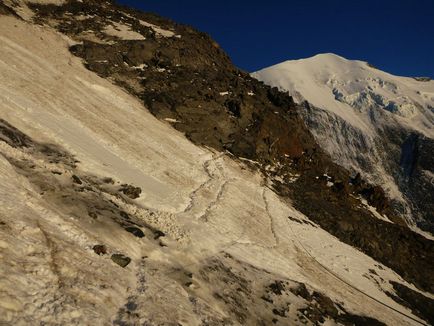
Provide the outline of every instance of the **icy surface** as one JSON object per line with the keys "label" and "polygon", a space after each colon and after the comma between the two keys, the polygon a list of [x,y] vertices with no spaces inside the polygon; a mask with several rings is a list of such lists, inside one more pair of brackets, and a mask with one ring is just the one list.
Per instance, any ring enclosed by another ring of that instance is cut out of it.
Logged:
{"label": "icy surface", "polygon": [[[82,63],[67,51],[68,43],[52,30],[0,16],[0,117],[39,142],[56,144],[73,154],[78,161],[77,173],[111,178],[140,187],[143,192],[138,199],[127,201],[118,196],[102,193],[126,213],[163,231],[166,235],[160,244],[149,236],[139,239],[126,232],[111,220],[88,219],[86,210],[80,211],[79,203],[67,205],[48,200],[11,162],[28,163],[35,172],[59,169],[54,176],[60,185],[70,179],[71,170],[67,166],[43,161],[24,149],[15,148],[0,140],[0,323],[15,324],[49,324],[80,325],[122,323],[142,324],[149,321],[161,324],[178,321],[186,325],[201,325],[202,316],[223,318],[228,316],[215,296],[212,285],[199,278],[186,287],[182,281],[182,270],[191,271],[195,277],[206,263],[227,253],[246,266],[246,273],[258,273],[306,283],[312,288],[325,293],[353,313],[368,315],[390,324],[410,325],[414,322],[369,299],[356,288],[407,314],[411,313],[388,297],[383,291],[392,291],[389,280],[398,281],[415,290],[391,270],[325,232],[267,188],[261,177],[231,160],[228,156],[195,146],[166,123],[158,121],[135,99],[107,81],[86,70]],[[92,245],[104,243],[110,252],[126,254],[133,260],[125,269],[115,264],[106,255],[99,256],[93,252]],[[379,277],[366,277],[373,269]],[[136,312],[126,314],[126,308]],[[71,189],[59,187],[66,193]]]}

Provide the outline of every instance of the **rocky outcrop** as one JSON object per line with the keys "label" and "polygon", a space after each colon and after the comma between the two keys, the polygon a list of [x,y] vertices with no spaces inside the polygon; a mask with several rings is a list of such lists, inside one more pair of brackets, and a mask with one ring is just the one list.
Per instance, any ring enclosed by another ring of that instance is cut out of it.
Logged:
{"label": "rocky outcrop", "polygon": [[11,146],[16,147],[28,147],[32,145],[32,142],[30,138],[26,135],[11,125],[6,121],[2,119],[0,119],[0,140],[1,140],[7,143]]}
{"label": "rocky outcrop", "polygon": [[400,304],[404,305],[411,309],[414,314],[427,321],[432,325],[434,322],[434,300],[426,296],[411,289],[406,286],[396,282],[391,282],[392,286],[396,293],[396,295],[390,293],[386,293],[391,297]]}

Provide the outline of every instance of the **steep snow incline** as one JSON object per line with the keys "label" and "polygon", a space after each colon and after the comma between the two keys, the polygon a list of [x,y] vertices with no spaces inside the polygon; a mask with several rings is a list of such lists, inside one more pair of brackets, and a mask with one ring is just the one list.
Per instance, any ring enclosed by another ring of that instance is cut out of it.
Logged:
{"label": "steep snow incline", "polygon": [[[261,177],[223,154],[195,146],[170,127],[151,116],[137,100],[87,70],[78,59],[71,56],[67,49],[68,41],[50,29],[27,24],[14,18],[0,17],[0,120],[0,140],[0,323],[15,324],[135,324],[171,324],[200,325],[207,321],[211,324],[247,324],[260,315],[281,325],[300,323],[301,317],[312,325],[311,316],[302,316],[304,298],[286,291],[273,304],[263,299],[263,292],[276,280],[300,286],[299,282],[306,283],[310,292],[304,294],[305,298],[318,298],[318,290],[340,304],[331,310],[368,315],[389,324],[414,325],[419,318],[409,319],[368,298],[366,294],[407,315],[412,313],[391,299],[385,292],[395,293],[388,280],[399,282],[418,292],[391,270],[318,228],[288,203],[281,200],[263,184]],[[142,196],[134,200],[115,191],[123,183],[131,183],[142,188]],[[119,254],[127,255],[132,261],[125,268],[115,265],[124,263]],[[283,297],[288,298],[278,315],[273,310]],[[237,321],[235,311],[245,309],[242,315],[246,322]],[[68,152],[78,161],[72,164]],[[106,246],[95,250],[95,244]],[[146,236],[140,237],[140,228]]]}
{"label": "steep snow incline", "polygon": [[[146,201],[167,208],[172,207],[175,211],[181,209],[185,204],[185,193],[195,186],[194,181],[191,185],[192,176],[200,167],[200,160],[189,160],[185,153],[197,158],[206,156],[205,152],[192,146],[169,128],[161,131],[160,122],[143,118],[151,114],[147,113],[138,101],[133,101],[122,92],[84,69],[79,75],[75,68],[81,64],[78,59],[71,56],[66,48],[47,50],[46,45],[62,41],[60,36],[48,34],[46,44],[36,41],[32,34],[23,34],[23,42],[13,42],[10,37],[15,33],[21,34],[19,27],[12,26],[10,30],[4,30],[0,38],[2,47],[0,84],[0,91],[2,95],[2,113],[4,118],[19,128],[26,123],[41,132],[44,137],[56,136],[62,144],[82,161],[84,169],[107,175],[115,176],[124,181],[142,187]],[[169,166],[163,171],[157,168],[168,161],[176,161],[182,169],[175,172]],[[163,133],[166,139],[164,148],[159,142]],[[32,50],[28,50],[23,44],[31,44]],[[143,129],[148,131],[147,137],[143,137]],[[14,62],[4,62],[8,58]]]}
{"label": "steep snow incline", "polygon": [[[309,105],[305,104],[303,113],[305,121],[321,146],[328,152],[337,163],[355,172],[361,173],[365,179],[384,188],[389,197],[393,199],[396,210],[411,225],[417,222],[428,230],[432,229],[433,221],[419,191],[412,188],[412,184],[418,183],[423,186],[425,193],[434,193],[434,185],[426,175],[432,168],[429,159],[422,162],[419,158],[428,156],[434,137],[434,80],[423,81],[412,78],[394,76],[379,70],[362,61],[354,61],[332,54],[320,54],[311,58],[284,62],[251,74],[256,78],[291,94],[296,102],[308,101]],[[418,143],[411,142],[413,132],[419,134]],[[406,144],[410,140],[413,151],[404,151]],[[404,165],[407,159],[411,167]],[[413,183],[407,182],[411,176]]]}

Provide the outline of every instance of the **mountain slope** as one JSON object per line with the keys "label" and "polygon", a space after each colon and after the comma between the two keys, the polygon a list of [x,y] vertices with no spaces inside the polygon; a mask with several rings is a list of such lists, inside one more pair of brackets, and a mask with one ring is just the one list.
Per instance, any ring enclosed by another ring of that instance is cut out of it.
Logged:
{"label": "mountain slope", "polygon": [[[383,255],[401,269],[399,273],[326,232],[293,205],[290,198],[275,194],[282,176],[273,170],[280,166],[271,160],[273,154],[297,158],[293,166],[304,166],[317,176],[320,168],[308,165],[310,158],[329,164],[333,172],[346,174],[328,162],[319,149],[309,158],[300,157],[299,151],[316,146],[303,126],[296,127],[284,136],[297,138],[292,142],[264,147],[258,139],[276,125],[275,110],[293,125],[300,121],[287,97],[258,86],[244,75],[233,88],[250,97],[245,83],[253,83],[255,95],[249,110],[261,120],[247,142],[257,142],[253,152],[237,137],[226,147],[236,153],[250,153],[269,165],[243,159],[224,151],[215,133],[209,142],[215,149],[196,145],[170,126],[174,119],[183,119],[183,131],[197,144],[200,133],[195,137],[192,131],[202,128],[204,133],[213,121],[200,118],[209,125],[199,126],[187,120],[202,115],[196,106],[187,105],[174,117],[164,110],[158,115],[157,106],[144,107],[141,97],[150,103],[161,94],[158,88],[139,94],[130,88],[136,75],[126,78],[126,73],[137,70],[123,64],[119,69],[119,49],[144,47],[139,56],[156,49],[149,44],[159,43],[161,53],[173,49],[180,31],[153,21],[143,30],[104,24],[91,33],[112,42],[99,55],[83,62],[68,51],[80,52],[79,38],[72,38],[74,27],[64,34],[67,19],[74,19],[78,31],[83,31],[79,15],[65,15],[73,8],[104,18],[116,12],[119,17],[136,14],[105,3],[70,2],[63,6],[46,8],[22,4],[8,8],[18,13],[24,12],[29,22],[0,15],[0,114],[0,175],[1,321],[10,324],[152,324],[218,325],[263,324],[373,324],[417,324],[430,319],[429,305],[431,301],[429,268],[431,243],[402,227],[389,223],[392,236],[407,236],[395,250],[404,258],[400,262],[388,254]],[[164,87],[182,80],[165,75],[162,67],[152,65],[153,60],[139,63],[150,84]],[[300,168],[299,175],[282,175],[294,183],[293,189],[282,187],[280,192],[298,190],[301,197],[310,189],[303,184],[317,179]],[[223,101],[226,111],[215,113],[234,124],[233,130],[239,132],[236,107]],[[201,60],[216,60],[215,52],[183,60],[187,70],[199,69]],[[224,87],[228,87],[227,76],[237,75],[223,54],[216,52],[228,67],[221,66]],[[320,178],[314,186],[329,196],[346,198],[346,193],[336,193]],[[352,207],[348,201],[342,212],[351,209],[367,219],[376,220],[365,207]],[[50,19],[56,30],[36,14],[38,10],[50,12],[63,19]],[[104,62],[105,68],[99,74],[110,72],[108,81],[87,70]],[[184,93],[187,98],[194,92],[201,106],[208,98],[190,85],[191,93]],[[407,255],[421,261],[413,270],[405,262]],[[266,100],[271,113],[254,106]],[[145,30],[157,39],[144,44]],[[89,53],[96,53],[102,48],[88,43]],[[246,103],[239,104],[241,116],[248,112]],[[200,35],[192,30],[190,44]],[[132,95],[125,92],[114,83],[122,84]],[[111,38],[114,33],[129,40]],[[134,55],[126,54],[121,59],[129,60]],[[420,245],[428,253],[422,258]],[[158,121],[147,109],[163,119]],[[175,98],[184,98],[174,90]]]}
{"label": "mountain slope", "polygon": [[305,120],[316,138],[336,162],[357,173],[361,173],[365,178],[383,187],[389,197],[393,198],[396,211],[405,218],[410,225],[415,224],[424,229],[432,232],[433,228],[432,212],[434,199],[434,185],[432,178],[434,165],[431,158],[434,134],[434,81],[394,76],[379,70],[362,61],[351,61],[333,54],[323,54],[307,59],[289,61],[258,71],[252,75],[268,84],[289,92],[297,102],[309,101],[309,105],[305,105]]}

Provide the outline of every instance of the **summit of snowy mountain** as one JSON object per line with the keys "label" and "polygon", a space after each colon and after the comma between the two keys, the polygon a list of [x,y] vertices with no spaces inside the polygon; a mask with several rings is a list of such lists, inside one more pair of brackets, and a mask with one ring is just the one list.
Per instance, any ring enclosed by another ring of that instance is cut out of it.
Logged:
{"label": "summit of snowy mountain", "polygon": [[382,71],[363,61],[346,59],[340,56],[330,53],[318,55],[305,59],[287,61],[256,72],[253,76],[271,85],[290,92],[296,101],[301,102],[305,100],[317,107],[332,112],[358,128],[367,132],[374,132],[377,126],[373,126],[373,122],[369,115],[371,110],[375,109],[387,111],[384,116],[410,128],[418,131],[429,137],[434,137],[434,81],[422,82],[410,77],[398,77]]}
{"label": "summit of snowy mountain", "polygon": [[256,78],[291,95],[297,103],[302,103],[306,101],[304,118],[316,138],[332,157],[335,161],[356,173],[360,173],[373,182],[382,186],[390,197],[395,201],[397,208],[410,224],[418,223],[427,229],[433,230],[432,205],[426,205],[426,196],[434,199],[434,186],[432,181],[433,169],[430,156],[434,137],[434,80],[395,76],[374,67],[365,61],[349,60],[335,54],[327,53],[304,59],[286,61],[251,74]]}

